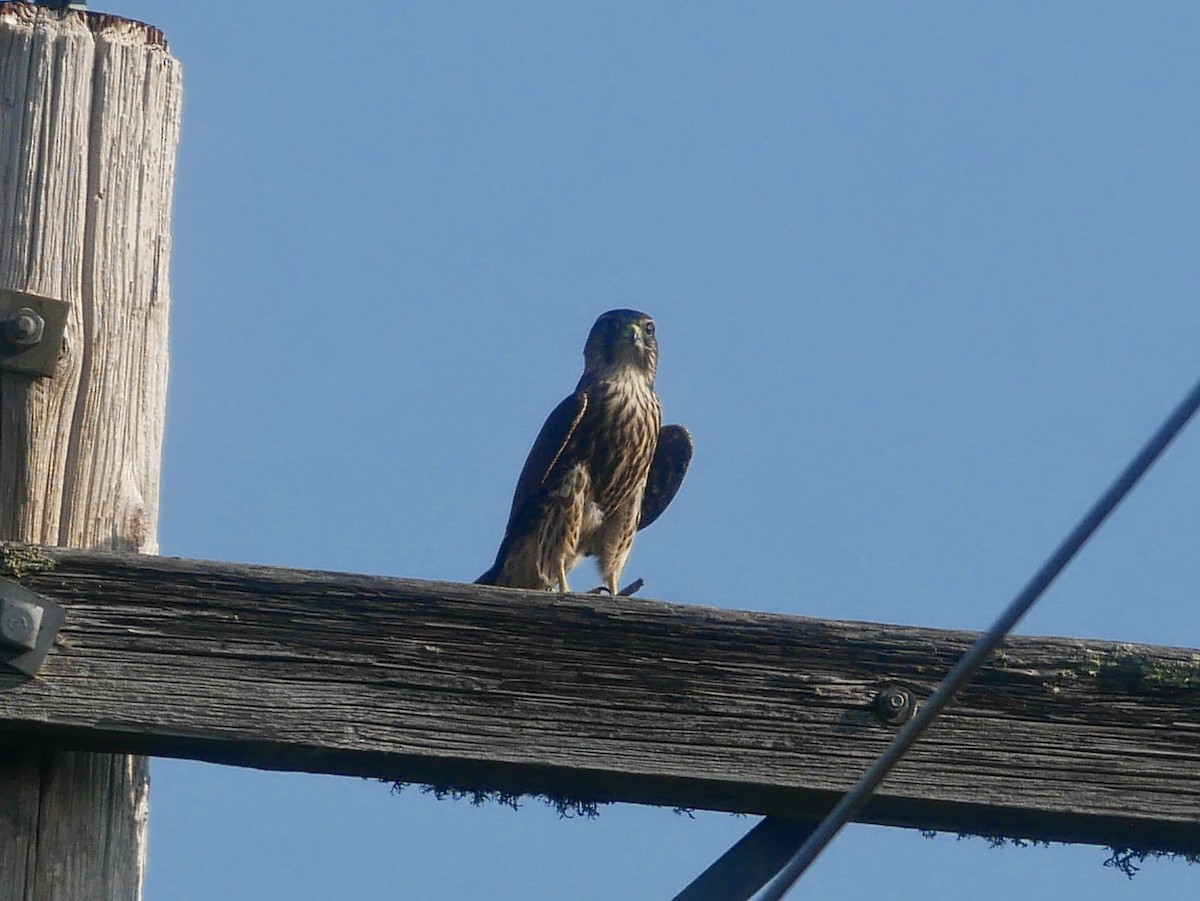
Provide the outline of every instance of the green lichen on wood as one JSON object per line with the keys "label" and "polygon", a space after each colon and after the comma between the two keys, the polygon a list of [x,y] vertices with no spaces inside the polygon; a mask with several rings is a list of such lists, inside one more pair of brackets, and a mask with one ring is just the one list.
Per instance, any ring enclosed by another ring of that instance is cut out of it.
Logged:
{"label": "green lichen on wood", "polygon": [[1200,689],[1200,654],[1192,653],[1187,660],[1155,661],[1153,666],[1148,667],[1142,678],[1143,683],[1149,689],[1165,691],[1196,690]]}
{"label": "green lichen on wood", "polygon": [[1059,671],[1059,678],[1066,682],[1082,679],[1120,681],[1147,692],[1172,692],[1200,690],[1200,654],[1194,653],[1183,659],[1169,659],[1145,653],[1132,645],[1117,645],[1112,648],[1101,650],[1084,647],[1067,661],[1068,665]]}
{"label": "green lichen on wood", "polygon": [[18,578],[28,573],[51,572],[56,566],[55,562],[44,554],[37,547],[12,543],[1,543],[0,548],[0,575]]}

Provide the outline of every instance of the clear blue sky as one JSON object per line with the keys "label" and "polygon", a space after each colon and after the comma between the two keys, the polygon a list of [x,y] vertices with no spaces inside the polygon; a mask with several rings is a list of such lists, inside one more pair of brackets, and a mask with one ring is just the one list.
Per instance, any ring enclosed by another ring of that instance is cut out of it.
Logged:
{"label": "clear blue sky", "polygon": [[[669,420],[687,423],[698,443],[694,467],[675,505],[638,542],[627,574],[647,578],[647,597],[796,614],[982,629],[1198,375],[1200,327],[1200,5],[1193,3],[595,3],[120,3],[98,8],[159,24],[185,67],[185,118],[175,212],[173,350],[161,528],[165,554],[442,579],[472,579],[491,562],[520,464],[543,418],[578,378],[584,334],[599,311],[629,305],[657,317],[662,350],[659,386]],[[545,807],[478,809],[356,780],[154,761],[148,899],[666,899],[749,828],[754,820],[617,805],[593,820],[560,821]],[[1022,631],[1200,647],[1199,426],[1191,429],[1023,625]],[[801,883],[797,899],[1150,899],[1196,897],[1200,867],[1152,862],[1132,883],[1105,867],[1100,848],[1001,850],[898,830],[851,827]]]}

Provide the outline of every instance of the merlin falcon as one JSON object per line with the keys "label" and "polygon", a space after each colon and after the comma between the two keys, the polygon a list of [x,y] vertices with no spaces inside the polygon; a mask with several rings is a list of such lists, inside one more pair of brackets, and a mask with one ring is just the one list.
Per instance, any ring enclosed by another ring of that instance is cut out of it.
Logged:
{"label": "merlin falcon", "polygon": [[506,529],[494,563],[475,583],[520,588],[569,590],[567,574],[584,557],[596,557],[603,582],[601,589],[615,594],[637,531],[655,522],[674,497],[692,460],[692,437],[682,425],[661,426],[661,406],[654,387],[659,350],[652,318],[638,310],[618,309],[602,314],[591,329],[584,347],[584,370],[575,390],[552,411],[537,437],[519,476]]}

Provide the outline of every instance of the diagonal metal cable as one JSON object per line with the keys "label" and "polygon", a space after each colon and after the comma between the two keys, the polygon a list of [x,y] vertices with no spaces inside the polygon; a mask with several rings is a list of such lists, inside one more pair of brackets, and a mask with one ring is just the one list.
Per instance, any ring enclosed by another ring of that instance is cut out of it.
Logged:
{"label": "diagonal metal cable", "polygon": [[[890,771],[1004,639],[1181,431],[1200,406],[1200,385],[1199,381],[1028,582],[986,633],[982,635],[947,676],[941,685],[902,729],[875,762],[812,832],[759,897],[758,901],[780,901],[844,825],[857,814]],[[776,818],[767,817],[760,826],[765,826]]]}
{"label": "diagonal metal cable", "polygon": [[759,901],[780,901],[837,833],[863,806],[888,773],[1028,611],[1184,427],[1200,406],[1200,385],[1199,381],[1111,485],[1049,557],[986,633],[982,635],[947,676],[943,683],[898,734],[876,761],[819,825],[763,893]]}

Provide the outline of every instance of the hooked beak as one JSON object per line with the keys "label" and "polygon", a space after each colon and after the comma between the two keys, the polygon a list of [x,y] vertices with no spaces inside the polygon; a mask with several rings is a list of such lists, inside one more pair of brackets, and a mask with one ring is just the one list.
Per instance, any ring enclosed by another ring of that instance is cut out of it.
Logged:
{"label": "hooked beak", "polygon": [[626,328],[622,331],[621,340],[632,344],[636,347],[643,347],[645,343],[645,338],[644,331],[641,325],[637,323],[629,323]]}

